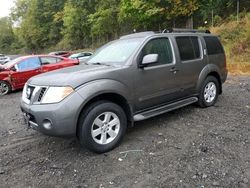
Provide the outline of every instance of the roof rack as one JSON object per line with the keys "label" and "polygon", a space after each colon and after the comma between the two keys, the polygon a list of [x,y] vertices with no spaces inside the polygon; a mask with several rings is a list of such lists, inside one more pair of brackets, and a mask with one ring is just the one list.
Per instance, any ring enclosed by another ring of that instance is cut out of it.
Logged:
{"label": "roof rack", "polygon": [[145,31],[147,32],[142,32],[130,34],[120,37],[120,39],[126,39],[138,37],[147,37],[147,36],[155,34],[155,32],[151,31]]}
{"label": "roof rack", "polygon": [[172,28],[170,29],[164,29],[162,33],[181,33],[185,32],[188,33],[186,32],[191,33],[206,33],[210,34],[211,32],[209,30],[205,30],[191,29],[176,28]]}

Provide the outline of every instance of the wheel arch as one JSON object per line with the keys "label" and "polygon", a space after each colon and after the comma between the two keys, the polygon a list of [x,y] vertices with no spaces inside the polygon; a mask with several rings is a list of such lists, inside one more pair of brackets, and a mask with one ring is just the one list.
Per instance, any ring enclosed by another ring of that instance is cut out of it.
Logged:
{"label": "wheel arch", "polygon": [[202,84],[208,76],[212,76],[216,78],[218,80],[219,84],[219,94],[223,93],[222,92],[222,81],[220,72],[219,67],[215,66],[217,65],[211,65],[211,64],[204,67],[199,76],[198,82],[197,83],[196,90],[199,94],[200,89],[202,85]]}
{"label": "wheel arch", "polygon": [[10,84],[9,80],[5,79],[1,80],[0,81],[6,83],[8,86],[10,90],[8,91],[11,92],[13,91],[13,87],[11,83]]}
{"label": "wheel arch", "polygon": [[219,84],[219,94],[223,93],[222,92],[222,82],[220,76],[216,71],[214,71],[210,72],[207,76],[208,78],[208,76],[212,76],[216,78],[218,80]]}
{"label": "wheel arch", "polygon": [[92,104],[99,101],[109,101],[114,103],[120,106],[124,111],[127,117],[128,125],[129,126],[133,126],[134,122],[133,117],[133,112],[132,107],[126,98],[120,94],[113,92],[108,92],[106,93],[99,94],[95,96],[94,96],[84,103],[84,104],[80,110],[78,114],[77,121],[77,126],[76,133],[78,132],[79,122],[81,114]]}

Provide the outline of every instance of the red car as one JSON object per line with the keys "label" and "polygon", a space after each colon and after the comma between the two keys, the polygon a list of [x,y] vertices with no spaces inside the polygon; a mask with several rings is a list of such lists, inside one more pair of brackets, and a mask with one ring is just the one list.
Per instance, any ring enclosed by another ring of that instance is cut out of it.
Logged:
{"label": "red car", "polygon": [[36,75],[50,71],[58,69],[72,66],[80,64],[79,63],[79,61],[61,57],[48,55],[31,55],[33,56],[28,56],[20,57],[9,62],[3,65],[0,65],[0,95],[4,95],[14,90],[23,88],[28,79]]}

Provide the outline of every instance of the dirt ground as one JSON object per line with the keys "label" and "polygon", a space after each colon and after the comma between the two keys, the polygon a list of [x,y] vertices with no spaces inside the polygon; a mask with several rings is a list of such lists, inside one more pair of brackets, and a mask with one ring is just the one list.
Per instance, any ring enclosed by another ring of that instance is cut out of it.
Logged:
{"label": "dirt ground", "polygon": [[0,98],[0,187],[81,187],[189,187],[197,188],[214,187],[241,187],[246,188],[250,187],[250,77],[229,77],[224,87],[224,93],[219,98],[217,104],[213,107],[202,109],[195,106],[189,106],[136,124],[134,128],[129,129],[120,147],[106,154],[98,155],[92,153],[81,147],[75,139],[66,139],[49,137],[32,130],[27,130],[22,121],[21,113],[19,109],[19,103],[21,95],[20,91]]}

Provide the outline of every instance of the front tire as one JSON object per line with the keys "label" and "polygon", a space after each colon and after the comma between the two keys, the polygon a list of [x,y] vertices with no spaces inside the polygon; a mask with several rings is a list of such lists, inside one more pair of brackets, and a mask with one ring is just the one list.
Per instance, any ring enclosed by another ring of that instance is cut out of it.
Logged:
{"label": "front tire", "polygon": [[11,87],[9,83],[5,81],[0,81],[0,96],[2,96],[8,94],[10,91],[11,93]]}
{"label": "front tire", "polygon": [[122,108],[116,104],[108,101],[101,101],[94,103],[85,109],[81,114],[81,115],[78,127],[78,137],[81,144],[90,150],[96,153],[104,153],[109,151],[113,149],[118,146],[121,142],[125,134],[127,126],[127,120],[126,115]]}
{"label": "front tire", "polygon": [[214,77],[212,76],[208,76],[203,83],[200,91],[198,103],[200,107],[204,108],[212,106],[215,104],[218,98],[219,92],[219,84],[218,80]]}

